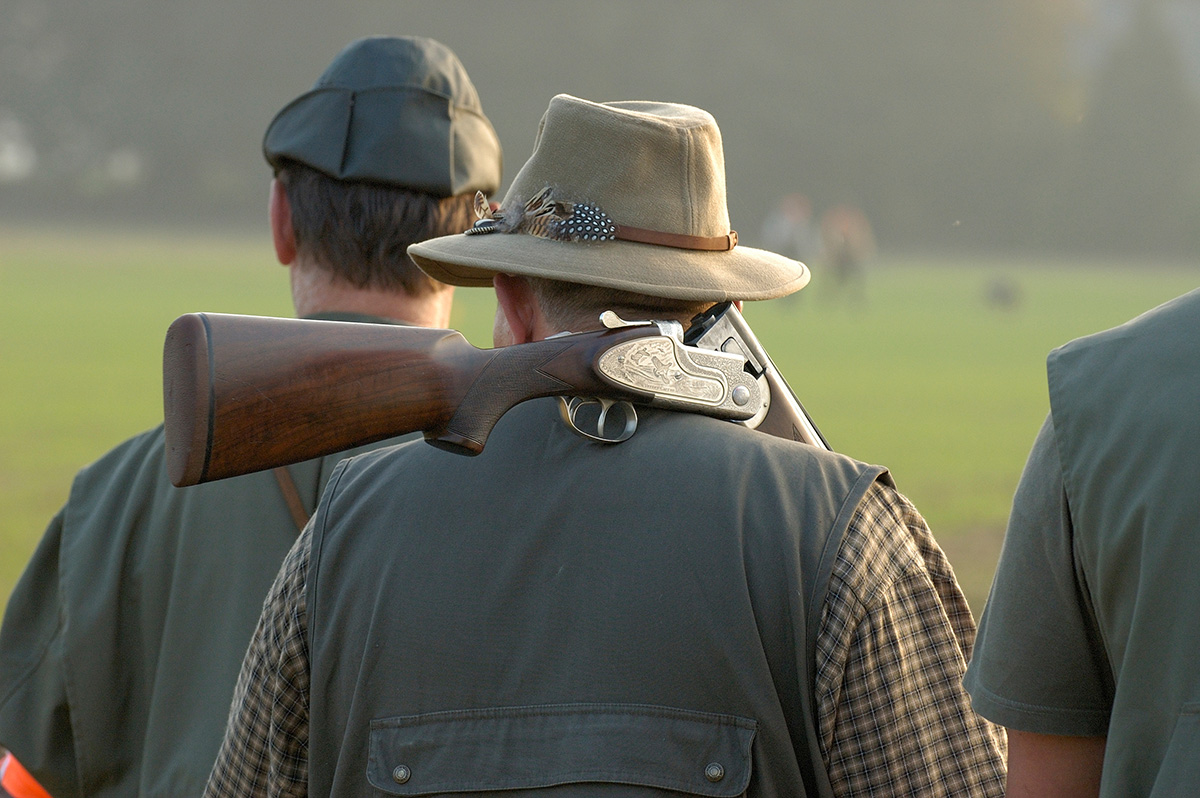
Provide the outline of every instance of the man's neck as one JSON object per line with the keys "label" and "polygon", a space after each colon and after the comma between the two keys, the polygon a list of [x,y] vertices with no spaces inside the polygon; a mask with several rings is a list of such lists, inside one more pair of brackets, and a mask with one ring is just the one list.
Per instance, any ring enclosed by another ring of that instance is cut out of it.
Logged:
{"label": "man's neck", "polygon": [[315,314],[336,312],[368,315],[425,327],[448,328],[450,323],[450,311],[453,295],[451,288],[421,297],[414,297],[402,291],[391,292],[360,288],[332,277],[329,273],[316,267],[294,265],[290,267],[293,302],[297,316],[310,316]]}

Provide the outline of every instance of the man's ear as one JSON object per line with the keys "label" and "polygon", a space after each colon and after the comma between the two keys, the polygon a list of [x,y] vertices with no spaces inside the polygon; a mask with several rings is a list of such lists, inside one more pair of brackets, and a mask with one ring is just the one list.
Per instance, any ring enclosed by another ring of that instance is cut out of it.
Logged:
{"label": "man's ear", "polygon": [[269,202],[269,220],[277,259],[282,265],[289,266],[296,260],[297,249],[290,205],[284,186],[277,178],[271,180]]}
{"label": "man's ear", "polygon": [[529,282],[523,277],[497,273],[492,280],[497,297],[498,307],[498,316],[494,334],[494,346],[501,346],[518,343],[527,343],[537,340],[537,328],[540,311]]}

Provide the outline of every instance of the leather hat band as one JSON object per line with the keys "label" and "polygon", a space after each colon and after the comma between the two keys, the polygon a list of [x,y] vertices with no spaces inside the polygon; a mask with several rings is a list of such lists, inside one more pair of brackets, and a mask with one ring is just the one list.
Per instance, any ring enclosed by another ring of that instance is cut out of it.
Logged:
{"label": "leather hat band", "polygon": [[730,251],[736,246],[738,239],[736,231],[731,231],[725,235],[710,237],[671,233],[621,225],[617,225],[615,237],[620,240],[692,250],[711,251]]}

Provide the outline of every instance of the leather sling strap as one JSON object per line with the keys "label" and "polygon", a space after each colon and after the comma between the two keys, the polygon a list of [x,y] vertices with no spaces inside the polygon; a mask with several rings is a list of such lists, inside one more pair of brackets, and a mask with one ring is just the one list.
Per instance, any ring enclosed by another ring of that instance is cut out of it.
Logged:
{"label": "leather sling strap", "polygon": [[286,466],[282,466],[273,469],[273,471],[288,509],[299,531],[303,530],[309,519],[309,514],[306,510],[293,476]]}

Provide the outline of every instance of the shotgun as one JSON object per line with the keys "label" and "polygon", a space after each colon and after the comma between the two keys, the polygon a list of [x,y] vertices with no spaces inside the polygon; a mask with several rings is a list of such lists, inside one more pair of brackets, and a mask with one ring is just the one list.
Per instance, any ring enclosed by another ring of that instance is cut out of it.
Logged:
{"label": "shotgun", "polygon": [[[635,404],[702,413],[829,448],[734,306],[727,303],[695,319],[686,336],[679,322],[628,322],[609,311],[602,315],[603,330],[557,335],[542,341],[488,350],[475,348],[457,331],[391,325],[202,313],[182,315],[169,327],[164,347],[164,417],[168,476],[176,486],[192,485],[307,460],[419,430],[430,444],[460,454],[479,454],[498,418],[518,403],[543,396],[559,396],[565,421],[588,438],[615,443],[630,437],[636,428]],[[626,425],[614,436],[607,415],[616,406]],[[580,425],[584,408],[598,408],[598,416],[586,416],[597,432],[585,432]]]}

